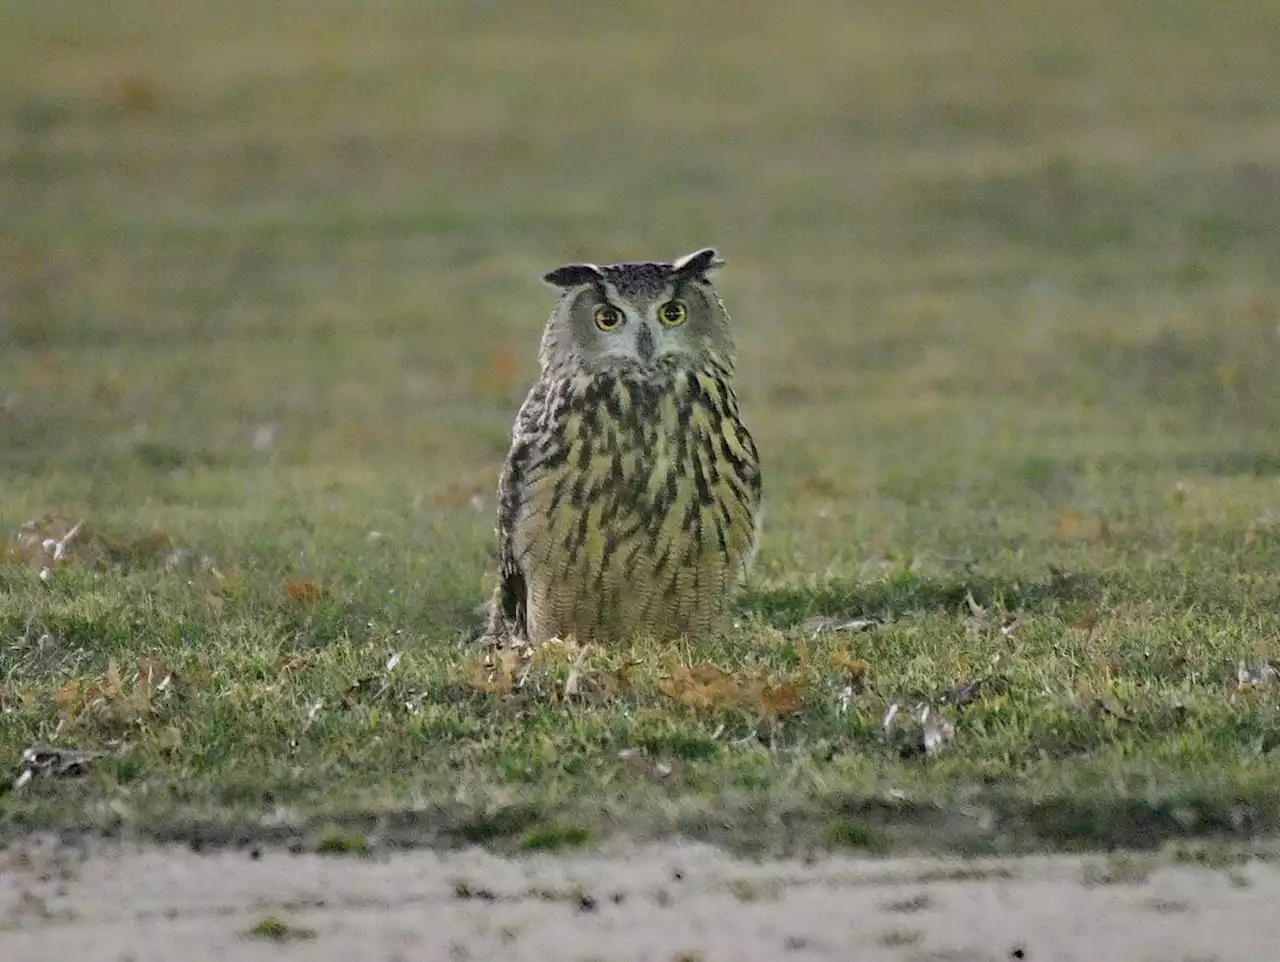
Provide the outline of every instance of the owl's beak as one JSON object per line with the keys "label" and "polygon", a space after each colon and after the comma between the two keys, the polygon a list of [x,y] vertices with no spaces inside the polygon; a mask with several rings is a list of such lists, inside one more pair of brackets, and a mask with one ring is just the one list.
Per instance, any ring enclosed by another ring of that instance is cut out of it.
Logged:
{"label": "owl's beak", "polygon": [[653,360],[656,348],[656,342],[653,333],[647,324],[641,324],[636,334],[636,347],[641,360],[647,363]]}

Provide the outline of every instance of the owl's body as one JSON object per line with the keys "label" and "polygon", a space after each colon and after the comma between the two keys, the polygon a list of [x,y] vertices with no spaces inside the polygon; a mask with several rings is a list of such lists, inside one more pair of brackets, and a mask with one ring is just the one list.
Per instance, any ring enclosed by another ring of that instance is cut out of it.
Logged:
{"label": "owl's body", "polygon": [[727,317],[705,274],[718,264],[713,251],[703,250],[670,264],[570,265],[545,275],[563,293],[543,335],[540,376],[517,415],[512,445],[499,485],[500,578],[486,635],[493,644],[518,639],[538,644],[556,636],[603,643],[640,635],[660,640],[716,634],[727,628],[728,600],[749,566],[755,547],[761,488],[756,448],[740,419],[733,386],[734,355]]}

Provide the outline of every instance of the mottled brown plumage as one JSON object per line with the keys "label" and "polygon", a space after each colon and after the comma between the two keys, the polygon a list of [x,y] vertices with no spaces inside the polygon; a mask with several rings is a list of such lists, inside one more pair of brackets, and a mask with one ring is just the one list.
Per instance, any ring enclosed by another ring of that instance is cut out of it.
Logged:
{"label": "mottled brown plumage", "polygon": [[720,263],[709,249],[667,264],[568,265],[545,276],[563,292],[543,336],[540,377],[520,409],[499,487],[498,533],[502,566],[485,637],[494,643],[569,637],[601,644],[641,634],[661,640],[718,633],[726,629],[728,597],[747,571],[755,548],[761,484],[756,447],[741,421],[733,387],[734,353],[727,315],[706,274]]}

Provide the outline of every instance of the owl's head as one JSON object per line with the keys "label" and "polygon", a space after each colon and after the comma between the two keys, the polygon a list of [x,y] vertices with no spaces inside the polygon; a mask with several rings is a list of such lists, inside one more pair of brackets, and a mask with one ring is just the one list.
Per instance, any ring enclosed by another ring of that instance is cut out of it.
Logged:
{"label": "owl's head", "polygon": [[726,370],[733,369],[734,347],[727,314],[707,275],[724,264],[715,250],[707,247],[670,262],[625,262],[608,265],[570,264],[548,272],[543,279],[562,293],[543,336],[540,358],[543,369],[568,373],[583,370],[594,372],[620,367],[655,368],[659,363],[701,367],[710,362]]}

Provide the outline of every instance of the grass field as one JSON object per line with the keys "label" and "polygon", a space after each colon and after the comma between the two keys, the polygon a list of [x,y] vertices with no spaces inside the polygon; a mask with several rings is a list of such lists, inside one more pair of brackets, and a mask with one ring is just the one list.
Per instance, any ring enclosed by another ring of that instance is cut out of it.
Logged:
{"label": "grass field", "polygon": [[[0,524],[12,550],[0,567],[0,765],[36,743],[99,752],[81,778],[40,778],[0,796],[0,834],[52,826],[198,839],[295,838],[331,850],[377,842],[541,847],[678,832],[764,851],[831,845],[989,850],[1154,843],[1175,835],[1252,835],[1280,828],[1280,685],[1264,665],[1280,650],[1280,38],[1273,3],[968,3],[839,2],[654,4],[341,3],[227,4],[7,2],[0,92]],[[492,583],[494,485],[552,296],[537,276],[564,261],[673,257],[707,243],[728,258],[719,283],[740,338],[740,400],[764,459],[767,515],[761,554],[731,643],[552,650],[487,668],[467,643]],[[923,700],[955,729],[926,753],[908,718]],[[84,522],[55,564],[41,544]],[[861,630],[819,632],[820,618],[872,621]],[[909,723],[881,731],[893,703]]]}

